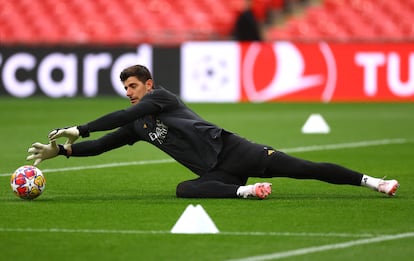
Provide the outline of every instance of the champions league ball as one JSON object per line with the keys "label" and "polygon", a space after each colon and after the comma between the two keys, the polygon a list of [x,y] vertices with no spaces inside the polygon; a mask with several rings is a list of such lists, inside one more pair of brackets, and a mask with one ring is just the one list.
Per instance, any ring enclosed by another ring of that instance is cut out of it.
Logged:
{"label": "champions league ball", "polygon": [[34,166],[27,166],[29,165],[20,167],[12,174],[10,184],[11,182],[11,187],[14,193],[19,197],[25,199],[31,200],[36,198],[41,195],[45,188],[46,180],[41,170]]}

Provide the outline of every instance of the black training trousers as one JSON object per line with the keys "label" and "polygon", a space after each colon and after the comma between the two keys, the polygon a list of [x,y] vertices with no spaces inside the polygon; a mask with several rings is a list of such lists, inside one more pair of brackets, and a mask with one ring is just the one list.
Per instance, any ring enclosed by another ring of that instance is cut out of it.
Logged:
{"label": "black training trousers", "polygon": [[249,177],[260,177],[264,178],[285,177],[299,179],[313,179],[335,184],[345,184],[358,186],[360,185],[363,174],[332,163],[324,163],[314,162],[294,157],[286,154],[280,151],[276,151],[271,147],[258,144],[252,142],[233,134],[228,134],[223,137],[224,150],[220,153],[217,166],[207,173],[198,178],[180,183],[177,187],[176,193],[178,197],[199,198],[232,198],[237,197],[236,192],[239,186],[245,185]]}

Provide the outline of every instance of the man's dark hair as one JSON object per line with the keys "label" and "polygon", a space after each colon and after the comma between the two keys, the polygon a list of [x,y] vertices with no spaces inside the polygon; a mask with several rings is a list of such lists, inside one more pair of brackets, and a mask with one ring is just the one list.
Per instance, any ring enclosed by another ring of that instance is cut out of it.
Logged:
{"label": "man's dark hair", "polygon": [[152,78],[151,72],[144,66],[140,65],[134,65],[124,69],[121,73],[120,76],[121,81],[124,82],[127,78],[131,77],[135,77],[140,81],[144,83],[149,79],[153,79]]}

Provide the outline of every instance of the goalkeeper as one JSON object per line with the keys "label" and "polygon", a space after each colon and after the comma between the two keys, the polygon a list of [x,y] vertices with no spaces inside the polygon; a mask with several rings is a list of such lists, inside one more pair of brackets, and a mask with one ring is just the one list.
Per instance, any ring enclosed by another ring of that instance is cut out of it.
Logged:
{"label": "goalkeeper", "polygon": [[[190,109],[175,95],[160,86],[155,87],[150,71],[146,67],[138,65],[126,68],[121,72],[120,77],[131,104],[128,108],[110,113],[85,124],[67,128],[55,129],[49,133],[50,144],[34,143],[28,151],[29,155],[26,160],[34,160],[34,165],[38,165],[41,161],[61,155],[68,157],[77,157],[94,156],[127,145],[132,145],[139,141],[146,141],[157,147],[196,174],[197,178],[179,183],[175,193],[178,197],[195,198],[212,198],[255,197],[261,199],[266,198],[271,192],[271,183],[266,182],[249,185],[246,184],[249,177],[271,178],[276,177],[286,177],[300,179],[314,179],[334,184],[344,184],[367,187],[391,196],[395,195],[399,185],[398,181],[378,179],[335,164],[314,162],[290,156],[269,146],[255,143],[206,121]],[[114,130],[95,140],[88,140],[74,143],[79,137],[86,138],[93,132],[103,131]],[[56,140],[61,137],[67,138],[66,144],[57,144]]]}

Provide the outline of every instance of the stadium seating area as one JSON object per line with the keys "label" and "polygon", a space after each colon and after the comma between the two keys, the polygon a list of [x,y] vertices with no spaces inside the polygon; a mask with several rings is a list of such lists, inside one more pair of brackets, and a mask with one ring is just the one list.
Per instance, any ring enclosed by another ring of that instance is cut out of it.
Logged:
{"label": "stadium seating area", "polygon": [[[145,42],[156,44],[176,44],[189,40],[216,40],[229,39],[234,22],[243,5],[244,0],[114,0],[0,0],[0,43],[13,44],[17,43],[52,44],[60,43],[119,44],[133,44]],[[283,39],[352,39],[383,38],[397,39],[414,37],[414,23],[411,18],[414,13],[414,0],[321,0],[320,4],[307,7],[301,15],[288,17],[285,23],[267,29],[267,40]],[[261,22],[264,18],[267,8],[281,8],[283,0],[255,0],[255,13]]]}
{"label": "stadium seating area", "polygon": [[320,5],[309,6],[302,14],[288,19],[286,23],[281,26],[275,27],[268,31],[268,39],[272,40],[279,39],[312,40],[318,39],[335,40],[386,40],[397,41],[414,39],[414,23],[412,18],[414,13],[414,0],[323,0]]}
{"label": "stadium seating area", "polygon": [[174,44],[187,40],[219,39],[228,35],[233,25],[236,16],[242,6],[244,0],[228,0],[224,1],[210,0],[115,0],[0,0],[0,30],[1,42],[12,43],[26,42],[39,43],[134,43],[145,42],[166,44],[170,43]]}

